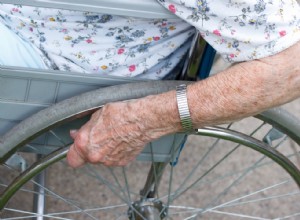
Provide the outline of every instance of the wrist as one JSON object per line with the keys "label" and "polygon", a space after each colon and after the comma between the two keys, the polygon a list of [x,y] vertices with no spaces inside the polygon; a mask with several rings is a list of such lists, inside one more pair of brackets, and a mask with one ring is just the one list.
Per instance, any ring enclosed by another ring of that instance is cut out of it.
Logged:
{"label": "wrist", "polygon": [[176,96],[176,91],[172,91],[161,94],[148,96],[139,100],[139,114],[142,119],[148,121],[150,129],[155,129],[158,131],[163,133],[163,135],[183,131],[178,110]]}

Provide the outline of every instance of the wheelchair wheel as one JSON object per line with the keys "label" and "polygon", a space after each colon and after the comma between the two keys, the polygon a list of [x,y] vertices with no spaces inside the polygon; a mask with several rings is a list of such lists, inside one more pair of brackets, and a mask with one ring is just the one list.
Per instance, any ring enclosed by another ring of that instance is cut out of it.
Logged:
{"label": "wheelchair wheel", "polygon": [[[54,130],[53,126],[61,127],[63,122],[78,118],[76,114],[83,114],[108,102],[135,98],[172,89],[178,82],[164,84],[156,83],[146,84],[130,85],[131,90],[130,95],[125,94],[126,86],[118,86],[121,95],[112,94],[110,90],[115,88],[102,89],[102,94],[111,94],[110,96],[102,95],[100,99],[99,90],[66,101],[37,114],[20,124],[1,139],[0,192],[1,219],[142,219],[277,219],[297,219],[300,215],[299,199],[300,173],[295,164],[299,163],[300,125],[299,121],[288,113],[279,109],[270,110],[257,116],[257,118],[245,119],[236,123],[215,128],[200,129],[189,137],[185,147],[180,152],[173,150],[169,161],[164,162],[148,161],[135,161],[126,167],[112,168],[99,165],[89,165],[75,170],[68,167],[64,159],[69,144]],[[29,143],[34,139],[40,137],[48,131],[62,147],[41,159],[34,154],[48,154],[53,146],[37,147]],[[21,152],[17,155],[11,156],[15,152],[24,149],[32,153]],[[152,153],[154,159],[155,149],[151,149]],[[25,163],[32,164],[26,168]],[[145,88],[150,88],[145,93]]]}

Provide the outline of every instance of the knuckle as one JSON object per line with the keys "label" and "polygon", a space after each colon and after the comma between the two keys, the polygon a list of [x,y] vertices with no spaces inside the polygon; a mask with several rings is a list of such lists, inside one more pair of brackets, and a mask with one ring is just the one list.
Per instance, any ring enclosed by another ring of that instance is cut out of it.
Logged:
{"label": "knuckle", "polygon": [[102,110],[102,114],[109,116],[109,115],[113,115],[120,114],[120,108],[122,108],[123,103],[119,103],[117,102],[115,103],[109,103],[103,106]]}
{"label": "knuckle", "polygon": [[102,114],[106,114],[105,113],[110,111],[111,108],[112,110],[112,104],[109,103],[105,105],[102,107]]}
{"label": "knuckle", "polygon": [[88,142],[88,138],[86,137],[88,137],[85,133],[81,132],[79,132],[76,137],[75,142],[76,146],[80,148],[80,149],[84,148],[87,144]]}
{"label": "knuckle", "polygon": [[98,154],[89,154],[88,159],[89,162],[94,164],[102,162],[101,161],[101,156]]}
{"label": "knuckle", "polygon": [[102,163],[104,164],[102,165],[109,166],[115,166],[115,163],[112,161],[106,161]]}

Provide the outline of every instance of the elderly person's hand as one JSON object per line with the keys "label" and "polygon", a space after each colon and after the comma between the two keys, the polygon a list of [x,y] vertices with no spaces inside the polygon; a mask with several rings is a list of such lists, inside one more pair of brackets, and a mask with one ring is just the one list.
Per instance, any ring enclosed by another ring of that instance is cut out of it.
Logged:
{"label": "elderly person's hand", "polygon": [[[258,113],[268,108],[279,105],[300,97],[300,67],[298,55],[300,50],[300,42],[292,47],[276,55],[258,60],[250,61],[238,64],[208,79],[188,86],[187,94],[191,117],[194,125],[198,127],[223,123],[235,120]],[[176,132],[182,130],[178,112],[175,91],[135,100],[128,102],[109,104],[102,109],[94,113],[90,121],[77,132],[73,132],[74,143],[68,154],[68,162],[73,167],[78,167],[86,162],[99,163],[112,166],[119,165],[125,165],[136,157],[146,143],[163,135]]]}
{"label": "elderly person's hand", "polygon": [[[120,166],[125,165],[136,157],[147,143],[166,134],[173,133],[180,129],[180,123],[176,126],[176,113],[176,104],[175,100],[170,100],[162,104],[155,96],[150,96],[144,99],[108,104],[93,114],[89,122],[84,125],[79,131],[71,131],[71,135],[74,139],[74,143],[71,147],[68,156],[69,164],[73,167],[78,167],[86,162],[95,163],[102,163],[111,166]],[[165,117],[165,109],[175,113],[175,117]],[[155,108],[160,104],[165,108]],[[175,92],[174,95],[169,94],[175,98]]]}

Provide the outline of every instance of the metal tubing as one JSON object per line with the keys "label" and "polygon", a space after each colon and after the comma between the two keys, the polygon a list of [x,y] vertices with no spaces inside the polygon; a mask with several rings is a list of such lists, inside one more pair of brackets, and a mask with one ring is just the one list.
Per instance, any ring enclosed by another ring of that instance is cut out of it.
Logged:
{"label": "metal tubing", "polygon": [[110,14],[122,16],[126,16],[146,18],[177,18],[175,15],[165,8],[155,0],[142,0],[144,1],[136,0],[125,1],[123,0],[69,0],[2,0],[1,3],[14,4],[31,5],[29,6],[42,7],[57,8],[71,10],[86,11],[90,12]]}
{"label": "metal tubing", "polygon": [[141,190],[140,194],[142,197],[143,198],[154,198],[157,193],[158,187],[161,179],[163,175],[164,171],[165,168],[168,163],[157,162],[153,162],[147,177],[147,179],[143,189]]}
{"label": "metal tubing", "polygon": [[271,147],[265,143],[254,138],[238,132],[222,128],[216,127],[211,127],[213,128],[197,129],[197,130],[196,134],[206,136],[214,137],[223,139],[238,143],[257,151],[263,154],[271,159],[287,171],[297,184],[300,189],[300,170],[286,157],[275,149]]}
{"label": "metal tubing", "polygon": [[2,210],[11,197],[26,183],[35,176],[52,164],[66,157],[66,155],[69,149],[69,147],[68,147],[57,150],[46,157],[34,164],[24,172],[15,179],[6,189],[0,196],[0,210]]}
{"label": "metal tubing", "polygon": [[[38,216],[33,219],[36,220],[42,220],[44,219],[45,209],[45,193],[46,177],[47,173],[46,170],[43,170],[42,172],[37,175],[34,179],[35,183],[37,183],[38,184],[34,184],[34,192],[35,192],[33,200],[33,213],[36,213],[37,215]],[[42,157],[42,155],[37,155],[37,159],[40,160]]]}

